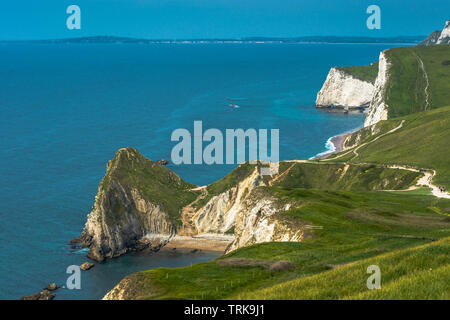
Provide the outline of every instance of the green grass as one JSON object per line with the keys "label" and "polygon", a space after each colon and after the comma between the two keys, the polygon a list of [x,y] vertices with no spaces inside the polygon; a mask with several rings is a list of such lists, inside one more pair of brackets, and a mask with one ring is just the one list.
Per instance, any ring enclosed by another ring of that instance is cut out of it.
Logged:
{"label": "green grass", "polygon": [[418,59],[422,59],[429,82],[429,86],[428,90],[430,97],[430,104],[429,109],[433,109],[449,105],[450,99],[450,65],[442,64],[450,57],[450,45],[438,45],[436,46],[395,48],[386,51],[387,56],[392,65],[390,69],[389,76],[388,87],[385,98],[388,105],[388,117],[393,118],[418,112],[425,111],[425,99],[426,78]]}
{"label": "green grass", "polygon": [[110,209],[106,218],[111,223],[119,224],[124,218],[124,212],[130,210],[137,213],[136,208],[126,208],[119,202],[115,200],[124,196],[120,194],[125,190],[137,189],[144,198],[156,204],[160,205],[163,210],[167,212],[170,220],[176,225],[180,224],[180,216],[182,207],[195,200],[197,194],[188,190],[196,186],[183,181],[180,177],[170,170],[156,162],[151,161],[143,156],[135,149],[131,148],[119,150],[114,158],[109,162],[107,172],[100,185],[105,192],[116,195],[116,197],[108,197]]}
{"label": "green grass", "polygon": [[[450,190],[450,164],[449,160],[450,148],[450,107],[442,107],[442,108],[410,115],[398,119],[383,121],[383,123],[393,122],[398,123],[400,119],[404,119],[405,122],[402,128],[371,143],[358,149],[359,156],[355,158],[353,153],[341,158],[336,159],[336,161],[350,161],[354,163],[364,162],[368,163],[408,165],[420,168],[436,169],[437,173],[433,182]],[[364,142],[371,140],[362,140]]]}
{"label": "green grass", "polygon": [[378,72],[378,62],[375,62],[370,65],[366,66],[362,66],[340,67],[335,68],[346,73],[351,75],[355,78],[364,81],[372,83],[374,83],[376,79]]}
{"label": "green grass", "polygon": [[[278,214],[277,219],[287,219],[299,228],[309,225],[321,226],[322,229],[307,230],[306,238],[303,242],[293,243],[264,243],[240,249],[213,261],[183,268],[149,270],[130,275],[126,279],[132,283],[127,288],[128,299],[210,299],[245,298],[253,292],[257,293],[296,279],[301,279],[315,275],[327,274],[332,266],[344,264],[374,257],[396,250],[422,245],[443,237],[450,236],[450,221],[447,216],[437,214],[430,207],[435,207],[445,212],[450,208],[450,200],[438,200],[434,197],[419,195],[404,195],[400,193],[378,192],[343,192],[293,188],[260,187],[283,201],[296,202],[295,208]],[[295,263],[297,267],[295,271],[271,272],[261,267],[221,267],[217,261],[231,257],[238,258],[273,260],[286,260]],[[359,294],[360,290],[352,293]]]}
{"label": "green grass", "polygon": [[[307,276],[271,287],[252,292],[241,293],[231,298],[244,299],[450,299],[450,258],[448,254],[450,250],[450,238],[446,238],[439,241],[416,247],[399,250],[361,261],[312,276]],[[367,289],[366,281],[369,276],[366,272],[369,265],[376,265],[380,268],[381,276],[381,289],[371,290]]]}
{"label": "green grass", "polygon": [[[280,167],[280,173],[284,176],[277,181],[272,185],[293,188],[309,188],[329,190],[365,191],[378,190],[397,190],[406,189],[415,183],[421,174],[405,170],[390,169],[372,165],[353,165],[347,166],[343,164],[335,164],[322,162],[318,164],[312,163],[282,163]],[[290,170],[285,174],[283,175],[284,170]]]}

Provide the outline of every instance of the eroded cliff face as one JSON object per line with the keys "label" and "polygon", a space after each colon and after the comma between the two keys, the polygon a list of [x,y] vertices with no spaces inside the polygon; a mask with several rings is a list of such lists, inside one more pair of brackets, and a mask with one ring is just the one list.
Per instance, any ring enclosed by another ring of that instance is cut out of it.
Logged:
{"label": "eroded cliff face", "polygon": [[387,120],[388,116],[388,106],[385,101],[389,77],[389,69],[391,65],[386,56],[385,52],[380,52],[378,75],[375,82],[375,89],[373,97],[370,104],[369,111],[367,115],[365,120],[364,127],[370,126],[382,120]]}
{"label": "eroded cliff face", "polygon": [[[144,158],[134,149],[128,148],[119,150],[113,160],[108,163],[106,174],[99,186],[92,211],[88,215],[86,224],[81,236],[83,245],[90,248],[89,257],[97,261],[119,256],[142,245],[158,245],[176,233],[176,227],[170,219],[167,211],[158,204],[152,201],[138,189],[139,184],[136,180],[136,186],[130,185],[127,180],[130,176],[127,171],[146,166],[154,166],[157,165]],[[153,243],[143,243],[143,237],[149,234],[167,235],[167,238],[155,239]]]}
{"label": "eroded cliff face", "polygon": [[332,68],[329,73],[323,86],[317,95],[316,102],[316,107],[328,107],[332,105],[336,107],[345,107],[352,108],[369,105],[369,104],[372,99],[375,86],[371,83],[357,79],[341,70],[336,68]]}
{"label": "eroded cliff face", "polygon": [[252,174],[237,185],[222,193],[213,197],[190,218],[198,234],[209,233],[216,233],[223,234],[234,229],[234,240],[227,249],[226,252],[230,252],[239,248],[258,243],[273,241],[302,241],[305,229],[291,226],[285,221],[278,219],[279,214],[286,210],[291,205],[281,205],[277,199],[261,191],[259,187],[265,186],[263,179],[256,167]]}
{"label": "eroded cliff face", "polygon": [[437,41],[437,44],[449,44],[450,42],[450,20],[449,20],[445,22],[447,23],[446,24],[439,37]]}

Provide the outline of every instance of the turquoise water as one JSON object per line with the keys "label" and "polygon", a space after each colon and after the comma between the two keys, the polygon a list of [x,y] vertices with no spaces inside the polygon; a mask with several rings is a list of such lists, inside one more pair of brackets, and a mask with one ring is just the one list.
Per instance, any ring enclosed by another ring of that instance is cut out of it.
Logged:
{"label": "turquoise water", "polygon": [[[50,282],[65,283],[67,266],[86,262],[85,252],[73,252],[68,245],[69,240],[79,236],[94,200],[98,184],[104,174],[107,161],[111,159],[118,148],[131,146],[152,160],[169,159],[173,144],[170,140],[170,133],[177,128],[193,129],[193,120],[203,120],[203,128],[280,129],[280,159],[308,158],[324,150],[328,137],[362,126],[363,115],[331,114],[316,110],[312,106],[330,67],[368,64],[377,60],[380,51],[393,46],[381,45],[274,45],[268,44],[242,45],[124,45],[24,44],[0,44],[0,216],[0,298],[14,299],[37,291]],[[140,254],[127,256],[96,266],[91,272],[83,273],[82,290],[58,292],[58,298],[98,299],[124,275],[135,271],[162,266],[179,266],[214,258],[209,254],[190,257]],[[187,181],[201,185],[210,183],[224,176],[234,166],[216,165],[168,165]],[[228,98],[239,98],[240,109],[228,108]]]}

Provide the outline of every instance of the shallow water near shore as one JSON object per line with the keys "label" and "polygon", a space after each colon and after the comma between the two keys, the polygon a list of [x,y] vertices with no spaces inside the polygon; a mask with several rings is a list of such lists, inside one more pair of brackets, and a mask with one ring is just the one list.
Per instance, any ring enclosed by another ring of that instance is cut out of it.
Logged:
{"label": "shallow water near shore", "polygon": [[[81,290],[70,290],[66,288],[61,288],[56,291],[56,299],[101,299],[103,296],[126,276],[135,272],[157,268],[168,268],[183,267],[198,263],[209,261],[222,255],[218,252],[203,251],[194,253],[188,251],[180,252],[176,252],[169,250],[164,250],[156,253],[146,252],[132,253],[97,264],[90,270],[81,272]],[[59,278],[60,282],[54,280],[59,284],[65,284],[66,276]]]}
{"label": "shallow water near shore", "polygon": [[[280,129],[280,159],[306,159],[324,151],[328,137],[362,126],[364,115],[326,113],[312,106],[330,68],[334,66],[366,65],[378,60],[379,52],[394,45],[355,45],[299,44],[291,45],[257,44],[219,45],[58,44],[0,43],[0,182],[0,218],[0,299],[15,299],[37,292],[50,282],[65,283],[67,266],[87,261],[86,252],[73,252],[68,244],[69,240],[79,236],[94,201],[98,185],[105,172],[107,163],[121,147],[134,147],[151,160],[170,159],[171,148],[176,144],[169,141],[172,130],[185,128],[192,132],[194,120],[202,120],[204,129],[217,128],[224,132],[226,128]],[[56,298],[77,299],[98,299],[125,275],[139,270],[168,266],[180,266],[215,258],[215,253],[199,256],[166,257],[157,255],[147,256],[132,254],[95,266],[92,270],[83,273],[82,290],[76,293],[61,288]],[[235,165],[170,165],[169,167],[191,183],[205,185],[225,176]],[[230,99],[240,106],[237,110],[229,107]]]}

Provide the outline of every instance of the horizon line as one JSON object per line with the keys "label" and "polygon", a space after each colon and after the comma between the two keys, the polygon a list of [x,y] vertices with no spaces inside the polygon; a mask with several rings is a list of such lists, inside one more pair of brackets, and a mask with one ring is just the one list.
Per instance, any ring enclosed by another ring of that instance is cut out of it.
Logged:
{"label": "horizon line", "polygon": [[141,41],[150,41],[159,42],[163,41],[167,42],[196,41],[262,41],[281,41],[303,39],[333,38],[340,39],[344,38],[355,39],[361,38],[362,39],[371,39],[375,40],[380,39],[393,39],[398,38],[413,39],[411,38],[417,39],[421,38],[424,39],[428,36],[424,35],[413,35],[407,36],[403,35],[391,36],[381,36],[377,37],[371,36],[362,36],[354,35],[350,36],[328,35],[302,36],[285,37],[279,36],[251,36],[241,37],[219,38],[209,37],[201,38],[203,37],[195,38],[143,38],[128,36],[102,35],[91,35],[89,36],[84,36],[61,38],[33,39],[0,39],[0,42],[21,42],[60,41],[64,41],[101,38],[108,39],[108,38]]}

